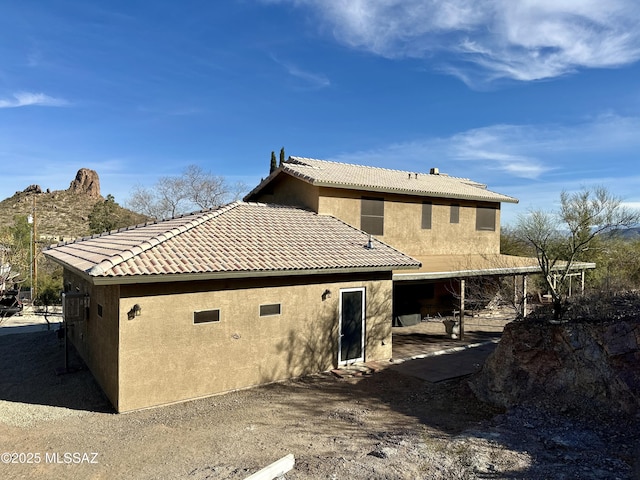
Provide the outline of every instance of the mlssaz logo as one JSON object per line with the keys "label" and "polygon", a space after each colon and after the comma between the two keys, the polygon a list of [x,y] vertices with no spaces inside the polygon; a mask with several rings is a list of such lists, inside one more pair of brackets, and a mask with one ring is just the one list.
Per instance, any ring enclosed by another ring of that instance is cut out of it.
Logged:
{"label": "mlssaz logo", "polygon": [[97,458],[99,454],[94,452],[89,453],[73,452],[66,452],[62,453],[56,452],[51,453],[45,453],[45,463],[68,464],[98,464]]}

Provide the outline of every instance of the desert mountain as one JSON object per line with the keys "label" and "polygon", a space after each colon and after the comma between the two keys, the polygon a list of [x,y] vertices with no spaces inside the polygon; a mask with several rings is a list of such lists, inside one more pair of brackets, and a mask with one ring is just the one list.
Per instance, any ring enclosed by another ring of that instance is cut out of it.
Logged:
{"label": "desert mountain", "polygon": [[[52,191],[48,189],[44,190],[38,185],[32,185],[0,202],[0,228],[5,228],[14,224],[14,219],[16,215],[22,216],[33,215],[35,208],[36,232],[37,240],[54,242],[90,235],[89,216],[96,203],[105,201],[101,194],[99,176],[93,169],[81,168],[71,182],[68,189]],[[127,224],[132,225],[146,221],[147,217],[118,206],[116,215],[127,220]]]}

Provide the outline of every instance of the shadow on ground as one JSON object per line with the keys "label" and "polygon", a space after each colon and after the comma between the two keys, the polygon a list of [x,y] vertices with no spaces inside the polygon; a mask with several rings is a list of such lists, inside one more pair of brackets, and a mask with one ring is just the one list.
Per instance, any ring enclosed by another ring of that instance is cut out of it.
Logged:
{"label": "shadow on ground", "polygon": [[[498,464],[500,472],[489,470],[474,478],[630,478],[617,457],[606,452],[609,446],[616,449],[616,440],[582,426],[583,433],[577,437],[573,422],[561,417],[550,420],[545,416],[507,413],[478,401],[468,386],[466,378],[456,378],[435,383],[387,368],[371,375],[355,378],[338,378],[329,373],[314,375],[219,396],[122,415],[92,416],[87,421],[94,426],[93,435],[106,445],[118,445],[123,436],[144,443],[156,437],[161,440],[151,448],[170,447],[174,452],[176,439],[188,446],[182,451],[191,456],[192,445],[215,444],[221,450],[244,445],[244,452],[257,451],[259,455],[243,462],[252,466],[260,464],[267,445],[286,452],[296,452],[297,469],[307,465],[297,478],[313,478],[314,469],[334,461],[336,472],[343,472],[349,461],[370,465],[379,460],[387,474],[390,467],[406,468],[405,458],[423,465],[427,472],[433,472],[452,459],[467,469],[457,477],[423,477],[428,478],[473,478],[475,465],[495,465],[494,455],[509,459],[528,457],[528,464]],[[57,377],[55,371],[64,364],[64,350],[54,331],[0,337],[0,393],[0,400],[62,407],[93,412],[113,412],[108,402],[88,370]],[[399,450],[411,447],[415,453],[407,457],[373,457],[366,452],[385,452],[384,448]],[[466,350],[441,356],[437,361],[460,361]],[[426,358],[404,362],[409,365],[430,369]],[[355,476],[350,478],[407,478],[401,475]],[[593,466],[596,448],[602,458],[589,473],[582,470]],[[81,366],[78,357],[73,352],[71,366]],[[73,437],[73,433],[55,431],[63,439]],[[55,425],[56,430],[67,428],[64,423]],[[307,452],[306,448],[313,443],[320,445]],[[109,450],[114,458],[123,453]],[[232,456],[229,465],[241,460]],[[537,454],[530,451],[537,441]]]}
{"label": "shadow on ground", "polygon": [[57,331],[51,330],[42,332],[0,336],[0,363],[4,368],[0,369],[0,400],[40,405],[57,406],[77,410],[84,410],[100,412],[113,412],[112,408],[91,374],[85,367],[73,348],[69,345],[69,364],[71,373],[58,374],[57,370],[64,369],[65,364],[64,349],[64,342],[58,338]]}

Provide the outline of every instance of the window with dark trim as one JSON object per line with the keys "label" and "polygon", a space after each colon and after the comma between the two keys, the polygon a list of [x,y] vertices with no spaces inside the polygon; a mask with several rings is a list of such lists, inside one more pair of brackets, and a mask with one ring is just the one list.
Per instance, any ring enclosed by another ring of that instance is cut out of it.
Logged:
{"label": "window with dark trim", "polygon": [[432,202],[422,202],[422,210],[421,229],[432,229],[432,209],[433,207]]}
{"label": "window with dark trim", "polygon": [[460,205],[458,204],[452,204],[450,207],[450,222],[451,224],[455,224],[459,223],[459,219]]}
{"label": "window with dark trim", "polygon": [[194,324],[211,323],[220,321],[220,309],[213,309],[215,310],[195,311],[194,313],[193,322]]}
{"label": "window with dark trim", "polygon": [[103,306],[101,304],[97,304],[97,315],[102,318],[103,316]]}
{"label": "window with dark trim", "polygon": [[488,207],[476,207],[476,230],[481,231],[496,231],[496,208]]}
{"label": "window with dark trim", "polygon": [[362,230],[373,235],[384,235],[384,199],[380,198],[361,198],[361,230]]}
{"label": "window with dark trim", "polygon": [[265,316],[280,315],[281,313],[281,304],[277,303],[279,304],[270,304],[260,305],[260,316]]}

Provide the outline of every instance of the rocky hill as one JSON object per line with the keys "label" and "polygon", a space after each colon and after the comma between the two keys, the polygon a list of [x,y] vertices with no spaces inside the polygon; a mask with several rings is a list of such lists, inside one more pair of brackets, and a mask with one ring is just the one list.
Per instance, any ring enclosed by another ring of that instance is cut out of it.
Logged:
{"label": "rocky hill", "polygon": [[[38,185],[32,185],[0,202],[0,229],[14,224],[14,219],[16,215],[26,216],[33,213],[35,208],[36,228],[36,236],[40,241],[55,242],[90,235],[89,216],[95,204],[106,200],[101,196],[99,176],[94,170],[82,168],[77,173],[68,189],[52,191],[48,189],[44,190]],[[118,206],[118,215],[127,219],[127,223],[132,225],[146,221],[146,217]]]}

